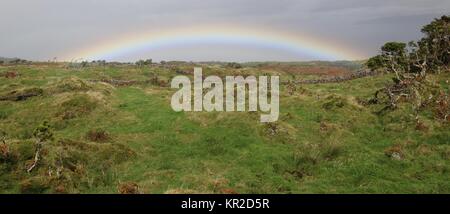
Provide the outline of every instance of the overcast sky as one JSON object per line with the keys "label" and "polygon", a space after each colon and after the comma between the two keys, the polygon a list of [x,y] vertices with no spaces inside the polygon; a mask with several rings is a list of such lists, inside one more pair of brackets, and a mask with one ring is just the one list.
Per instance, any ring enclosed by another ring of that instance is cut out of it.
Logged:
{"label": "overcast sky", "polygon": [[[348,49],[357,51],[364,57],[374,54],[384,42],[396,40],[405,41],[414,40],[420,37],[420,26],[428,23],[434,18],[450,13],[450,0],[283,0],[77,0],[0,0],[0,56],[9,57],[18,57],[35,60],[46,60],[67,55],[71,52],[87,47],[93,46],[106,39],[119,37],[122,35],[152,30],[159,30],[203,24],[213,25],[217,23],[232,25],[236,23],[248,27],[268,28],[319,37],[324,40],[340,44]],[[156,50],[143,50],[119,56],[115,60],[133,60],[141,58],[152,58],[156,60],[208,60],[241,61],[272,60],[309,60],[315,57],[281,50],[272,50],[266,47],[232,47],[222,44],[190,44],[179,47],[161,47]]]}

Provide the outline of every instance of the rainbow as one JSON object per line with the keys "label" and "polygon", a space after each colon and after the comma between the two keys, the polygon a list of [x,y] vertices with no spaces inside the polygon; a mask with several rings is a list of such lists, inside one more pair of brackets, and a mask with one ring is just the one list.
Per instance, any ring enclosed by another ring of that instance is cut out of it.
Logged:
{"label": "rainbow", "polygon": [[361,55],[354,51],[329,42],[319,41],[313,37],[295,34],[283,33],[271,31],[232,26],[222,26],[218,27],[204,26],[202,27],[191,27],[160,31],[156,32],[152,31],[128,35],[119,38],[106,41],[94,46],[75,51],[71,55],[63,57],[70,60],[79,59],[91,60],[106,59],[106,60],[119,58],[122,56],[140,51],[145,51],[158,49],[166,47],[177,47],[177,45],[202,43],[211,44],[231,44],[256,45],[261,47],[276,48],[300,54],[309,55],[319,60],[347,60],[360,59]]}

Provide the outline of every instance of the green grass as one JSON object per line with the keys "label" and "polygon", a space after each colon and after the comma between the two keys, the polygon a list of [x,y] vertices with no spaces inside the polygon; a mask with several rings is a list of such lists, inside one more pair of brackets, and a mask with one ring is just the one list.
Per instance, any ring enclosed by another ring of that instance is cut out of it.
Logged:
{"label": "green grass", "polygon": [[[79,70],[68,69],[60,65],[32,66],[0,67],[0,73],[11,70],[17,71],[21,75],[13,80],[0,77],[0,94],[23,88],[38,87],[44,89],[44,94],[24,101],[0,101],[0,129],[8,133],[8,144],[15,155],[14,160],[0,161],[0,192],[7,193],[27,192],[50,193],[54,192],[85,193],[117,193],[119,184],[126,182],[135,182],[143,193],[386,193],[450,193],[450,130],[448,124],[434,120],[432,111],[420,115],[429,127],[428,131],[416,130],[411,107],[407,105],[381,116],[374,114],[375,107],[360,105],[357,100],[370,98],[375,91],[391,81],[389,75],[370,77],[339,83],[296,86],[299,90],[289,96],[282,87],[279,121],[271,125],[259,123],[259,113],[239,112],[174,112],[169,105],[173,89],[153,85],[142,85],[115,87],[87,81],[94,79],[146,80],[155,74],[164,80],[176,75],[171,69],[156,67],[137,68],[133,66],[123,66],[91,67]],[[23,168],[33,156],[33,129],[45,120],[50,121],[55,133],[55,139],[46,145],[47,153],[38,169],[29,174]],[[212,65],[205,68],[205,73],[214,74],[216,68],[221,72],[228,75],[239,73],[258,74],[258,67],[251,67],[235,70]],[[85,137],[90,130],[105,130],[111,138],[106,142],[92,142]],[[48,176],[48,169],[57,169],[60,157],[64,160],[62,177]],[[394,147],[401,148],[402,158],[398,161],[386,155],[386,151]],[[449,75],[446,73],[435,77],[447,93]],[[81,80],[82,87],[75,84]]]}

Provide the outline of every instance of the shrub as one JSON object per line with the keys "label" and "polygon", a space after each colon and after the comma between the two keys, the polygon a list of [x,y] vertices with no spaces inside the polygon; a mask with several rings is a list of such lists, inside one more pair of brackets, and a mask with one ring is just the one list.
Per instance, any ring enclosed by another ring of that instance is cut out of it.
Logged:
{"label": "shrub", "polygon": [[31,172],[37,165],[41,158],[41,152],[45,143],[53,138],[53,132],[50,127],[49,123],[47,121],[43,121],[43,123],[36,128],[33,133],[34,139],[35,137],[35,152],[34,161],[31,166],[27,169],[27,172]]}
{"label": "shrub", "polygon": [[138,184],[137,184],[133,182],[126,182],[124,183],[120,183],[118,186],[118,192],[121,194],[138,194],[140,193]]}
{"label": "shrub", "polygon": [[44,177],[37,176],[37,177],[30,178],[20,182],[20,191],[21,193],[32,194],[43,193],[50,188],[48,180]]}
{"label": "shrub", "polygon": [[450,122],[450,97],[442,91],[441,90],[436,100],[436,104],[434,108],[434,113],[436,118],[445,122]]}
{"label": "shrub", "polygon": [[104,130],[100,129],[96,129],[94,130],[90,130],[86,135],[86,139],[87,139],[94,142],[105,142],[109,141],[111,137],[110,136],[108,132]]}
{"label": "shrub", "polygon": [[403,150],[403,146],[399,145],[394,145],[385,149],[384,154],[388,157],[396,160],[400,160],[403,159],[404,155]]}
{"label": "shrub", "polygon": [[21,161],[24,161],[32,159],[34,155],[34,152],[33,143],[28,141],[24,141],[15,144],[15,150],[18,155],[18,159]]}
{"label": "shrub", "polygon": [[235,62],[231,62],[227,64],[227,67],[234,68],[234,69],[238,69],[242,68],[242,65],[238,63]]}
{"label": "shrub", "polygon": [[336,95],[331,95],[326,98],[326,101],[322,106],[324,109],[329,110],[337,108],[341,108],[345,106],[347,104],[347,100],[346,99]]}
{"label": "shrub", "polygon": [[92,88],[88,83],[83,80],[76,77],[69,77],[71,78],[66,78],[60,81],[50,88],[49,91],[55,93],[67,92],[80,91],[86,91],[91,89]]}
{"label": "shrub", "polygon": [[4,76],[5,78],[9,78],[13,79],[17,77],[18,75],[18,73],[13,71],[9,71],[5,73]]}
{"label": "shrub", "polygon": [[343,149],[342,144],[334,141],[326,141],[322,143],[307,143],[300,146],[293,151],[292,158],[294,168],[287,172],[297,177],[300,178],[307,175],[311,175],[316,166],[322,162],[331,161],[336,159],[342,153]]}
{"label": "shrub", "polygon": [[1,130],[0,131],[0,162],[10,162],[15,158],[11,151],[10,146],[6,143],[7,133]]}
{"label": "shrub", "polygon": [[6,110],[8,109],[0,109],[0,120],[5,119],[9,116],[9,111]]}

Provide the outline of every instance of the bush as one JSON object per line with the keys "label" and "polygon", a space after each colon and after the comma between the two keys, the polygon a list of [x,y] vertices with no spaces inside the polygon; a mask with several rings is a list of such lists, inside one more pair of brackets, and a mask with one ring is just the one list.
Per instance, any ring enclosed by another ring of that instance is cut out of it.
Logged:
{"label": "bush", "polygon": [[436,100],[434,109],[435,117],[440,120],[446,122],[450,122],[450,96],[449,96],[442,91],[441,90]]}
{"label": "bush", "polygon": [[238,63],[234,62],[230,62],[232,63],[228,63],[227,66],[228,67],[236,69],[238,69],[242,68],[242,65]]}
{"label": "bush", "polygon": [[96,129],[94,130],[90,130],[86,135],[86,139],[87,139],[94,142],[106,142],[110,140],[111,139],[109,133],[107,131],[100,129]]}
{"label": "bush", "polygon": [[1,130],[0,131],[0,162],[7,162],[11,160],[12,156],[10,149],[7,143],[6,142],[7,133]]}
{"label": "bush", "polygon": [[15,144],[15,150],[18,155],[18,159],[21,161],[24,161],[32,159],[34,155],[34,151],[33,142],[28,141],[24,141]]}
{"label": "bush", "polygon": [[18,75],[18,73],[13,71],[9,71],[5,73],[4,76],[5,78],[9,78],[13,79],[17,77]]}
{"label": "bush", "polygon": [[124,183],[120,183],[118,187],[118,192],[121,194],[138,194],[140,193],[138,184],[137,184],[133,182],[126,182]]}
{"label": "bush", "polygon": [[329,110],[337,108],[341,108],[345,106],[347,104],[347,100],[346,99],[336,95],[331,95],[326,98],[326,101],[322,106],[324,109]]}
{"label": "bush", "polygon": [[7,162],[10,158],[10,150],[8,145],[3,143],[1,144],[0,145],[0,162]]}
{"label": "bush", "polygon": [[343,149],[342,144],[332,141],[325,141],[327,142],[312,144],[313,143],[308,143],[301,145],[293,151],[292,158],[291,160],[293,163],[292,167],[287,172],[298,178],[303,178],[304,176],[308,176],[312,174],[317,165],[323,162],[327,161],[331,161],[335,159],[342,153]]}
{"label": "bush", "polygon": [[9,113],[4,109],[0,109],[0,120],[6,119],[9,115]]}
{"label": "bush", "polygon": [[384,154],[388,157],[392,159],[399,160],[403,159],[404,155],[403,151],[403,147],[404,146],[396,144],[398,145],[394,145],[385,149]]}
{"label": "bush", "polygon": [[20,182],[20,191],[21,193],[30,194],[34,194],[43,193],[50,188],[49,183],[46,179],[47,178],[38,176],[36,177],[30,178]]}

